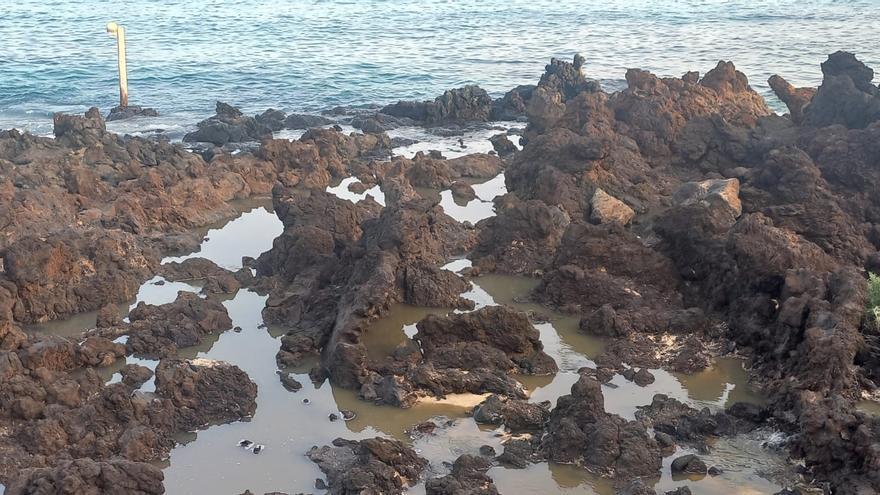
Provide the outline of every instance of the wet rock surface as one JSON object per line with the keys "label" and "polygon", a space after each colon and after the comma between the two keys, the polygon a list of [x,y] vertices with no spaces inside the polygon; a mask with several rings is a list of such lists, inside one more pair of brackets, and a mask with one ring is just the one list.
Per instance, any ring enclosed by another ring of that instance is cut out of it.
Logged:
{"label": "wet rock surface", "polygon": [[486,91],[476,86],[472,85],[447,91],[432,101],[418,102],[410,102],[402,101],[382,108],[381,113],[397,117],[403,117],[429,125],[435,125],[459,122],[488,121],[492,113],[493,100]]}
{"label": "wet rock surface", "polygon": [[498,425],[502,424],[511,431],[517,432],[542,429],[549,416],[549,408],[540,404],[534,404],[519,400],[503,398],[496,395],[492,395],[473,409],[473,418],[477,423]]}
{"label": "wet rock surface", "polygon": [[187,142],[205,142],[220,146],[230,143],[237,143],[260,140],[272,136],[272,128],[259,121],[253,117],[246,116],[238,109],[228,104],[217,101],[216,114],[209,118],[197,124],[198,129],[185,135],[183,140]]}
{"label": "wet rock surface", "polygon": [[158,117],[159,115],[158,111],[152,108],[145,107],[134,105],[123,107],[117,106],[111,109],[106,119],[108,121],[123,120],[135,117]]}

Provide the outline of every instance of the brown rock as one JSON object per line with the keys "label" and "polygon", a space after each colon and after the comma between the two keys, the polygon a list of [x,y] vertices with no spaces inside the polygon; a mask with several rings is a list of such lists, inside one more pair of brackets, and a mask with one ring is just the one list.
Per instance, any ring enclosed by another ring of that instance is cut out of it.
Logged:
{"label": "brown rock", "polygon": [[601,189],[597,189],[590,200],[591,211],[590,216],[591,221],[601,224],[615,222],[624,225],[628,224],[635,215],[635,211],[623,202],[606,193]]}

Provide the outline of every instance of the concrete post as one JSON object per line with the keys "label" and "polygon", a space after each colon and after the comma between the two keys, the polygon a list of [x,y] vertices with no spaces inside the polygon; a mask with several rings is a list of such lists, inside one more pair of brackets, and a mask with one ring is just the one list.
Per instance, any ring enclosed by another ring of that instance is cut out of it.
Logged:
{"label": "concrete post", "polygon": [[118,64],[120,95],[120,109],[125,109],[128,105],[128,97],[127,74],[125,39],[125,31],[123,27],[114,22],[107,23],[107,31],[110,35],[115,37],[117,41]]}

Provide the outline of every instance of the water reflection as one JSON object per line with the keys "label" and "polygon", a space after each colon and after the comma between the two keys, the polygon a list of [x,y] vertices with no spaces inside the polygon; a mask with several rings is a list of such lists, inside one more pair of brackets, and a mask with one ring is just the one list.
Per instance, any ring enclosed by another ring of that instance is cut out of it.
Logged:
{"label": "water reflection", "polygon": [[[430,475],[440,475],[462,453],[476,453],[481,445],[490,445],[501,453],[505,432],[478,425],[466,415],[483,397],[471,394],[451,395],[442,400],[426,399],[409,409],[378,406],[359,400],[356,392],[310,382],[307,366],[292,372],[304,389],[292,394],[281,385],[274,357],[279,348],[281,332],[264,326],[261,315],[267,297],[245,289],[224,297],[224,303],[238,331],[208,336],[199,346],[181,350],[181,356],[224,360],[240,366],[258,385],[257,411],[251,420],[210,427],[197,433],[182,434],[164,467],[168,493],[239,493],[249,489],[257,493],[274,491],[309,492],[321,472],[303,454],[313,445],[325,445],[337,437],[357,439],[386,434],[410,442],[430,463]],[[561,371],[553,376],[517,376],[528,389],[532,401],[554,400],[568,393],[580,367],[594,365],[592,359],[602,352],[604,341],[580,332],[578,317],[554,312],[527,299],[539,281],[532,278],[488,275],[472,279],[471,289],[462,295],[474,301],[477,308],[502,303],[531,314],[546,351],[558,362]],[[665,393],[697,406],[722,407],[735,400],[758,400],[758,396],[748,388],[747,375],[739,360],[719,360],[713,368],[694,375],[680,375],[652,369],[657,381],[644,389],[615,376],[611,386],[603,387],[607,410],[631,419],[638,405],[649,404],[654,393]],[[775,489],[754,467],[775,464],[756,439],[719,440],[707,461],[726,467],[724,476],[692,482],[703,493],[754,493]],[[490,473],[503,493],[614,493],[610,481],[593,477],[578,467],[539,463],[524,470],[493,468]],[[276,217],[270,226],[267,208],[257,207],[221,229],[211,231],[199,254],[230,268],[240,267],[241,256],[256,256],[272,245],[269,236],[282,228]],[[401,305],[393,306],[388,316],[373,323],[364,337],[371,359],[385,356],[415,333],[415,324],[426,315],[450,311]],[[164,282],[156,278],[143,285],[136,300],[155,304],[174,300],[178,290],[199,291],[197,284]],[[474,187],[485,202],[503,189],[503,176]],[[438,425],[436,432],[411,439],[406,430],[429,419]],[[236,447],[243,437],[267,446],[259,456]],[[667,489],[681,483],[668,477],[668,457],[657,486]],[[331,421],[330,414],[344,409],[357,413],[353,421]],[[445,268],[458,272],[471,265],[467,259],[452,260]],[[107,380],[118,381],[120,364],[101,370]],[[69,319],[67,325],[78,325],[78,331],[93,324],[93,316],[84,316],[84,321]],[[129,358],[125,361],[155,368],[156,362]],[[409,491],[423,494],[423,484]]]}
{"label": "water reflection", "polygon": [[208,230],[207,239],[202,243],[200,251],[183,256],[164,258],[163,263],[197,257],[207,258],[224,268],[235,271],[242,268],[242,256],[255,256],[271,248],[273,240],[283,232],[283,226],[269,205],[264,204],[266,200],[262,200],[261,205],[245,212],[235,219],[219,227]]}
{"label": "water reflection", "polygon": [[356,203],[371,196],[380,205],[385,206],[385,196],[379,185],[375,185],[361,193],[356,193],[349,190],[349,186],[356,183],[361,183],[361,181],[354,177],[349,177],[342,180],[336,185],[328,186],[326,192],[351,202]]}

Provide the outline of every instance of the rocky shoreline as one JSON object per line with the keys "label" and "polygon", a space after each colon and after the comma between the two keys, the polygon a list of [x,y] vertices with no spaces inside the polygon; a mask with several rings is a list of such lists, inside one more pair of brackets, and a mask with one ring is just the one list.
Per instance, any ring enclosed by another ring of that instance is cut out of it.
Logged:
{"label": "rocky shoreline", "polygon": [[[677,445],[708,452],[714,440],[769,426],[784,433],[792,463],[801,463],[802,482],[783,493],[871,493],[880,489],[880,419],[855,408],[856,401],[877,395],[880,326],[870,316],[868,274],[880,272],[880,92],[872,71],[847,52],[837,52],[820,66],[825,79],[819,88],[794,88],[778,75],[769,82],[791,113],[776,116],[729,61],[705,73],[665,79],[633,68],[626,73],[627,88],[610,94],[584,75],[585,59],[552,60],[536,86],[519,86],[495,101],[476,85],[450,90],[433,100],[359,109],[333,108],[325,116],[289,115],[271,109],[252,118],[223,103],[185,139],[195,146],[109,133],[97,108],[82,116],[56,115],[54,140],[12,130],[0,132],[0,261],[0,479],[7,495],[31,493],[165,493],[162,472],[151,463],[168,458],[176,433],[249,418],[257,408],[258,386],[235,364],[181,357],[179,352],[234,327],[221,298],[244,287],[268,296],[262,318],[285,332],[276,359],[279,371],[311,365],[310,379],[355,391],[362,401],[399,408],[458,394],[484,395],[472,418],[514,434],[499,455],[487,449],[464,454],[444,473],[429,473],[427,461],[408,445],[393,439],[332,440],[307,452],[325,474],[329,493],[399,493],[422,481],[428,494],[499,493],[488,473],[494,465],[522,468],[544,462],[571,464],[612,481],[618,493],[646,494]],[[502,305],[478,308],[464,296],[475,277],[491,273],[527,276],[540,280],[529,299],[579,320],[580,332],[606,340],[605,349],[555,404],[532,403],[521,379],[559,372],[534,326],[541,319]],[[748,356],[751,376],[770,401],[764,406],[737,403],[723,411],[700,410],[659,394],[630,420],[605,411],[603,385],[619,374],[640,385],[654,381],[648,368],[697,373],[719,356]],[[284,229],[271,248],[236,272],[201,258],[162,264],[163,256],[197,250],[201,239],[193,230],[234,215],[233,201],[268,194]],[[437,151],[397,157],[394,150],[413,143],[391,136],[396,129],[415,126],[448,138],[499,120],[523,122],[522,136],[501,130],[490,139],[494,151],[446,157]],[[369,353],[363,336],[397,304],[458,311],[422,318],[414,335],[381,359]],[[472,224],[450,218],[434,191],[445,189],[464,204],[477,198],[471,185],[503,173],[507,193],[494,199],[495,216]],[[171,304],[138,304],[123,321],[114,305],[130,301],[143,283],[159,273],[169,281],[200,281],[203,298],[183,292]],[[22,327],[98,310],[96,327],[74,339],[25,331]],[[129,356],[160,360],[155,370],[128,364],[117,383],[106,384],[95,372]],[[384,198],[346,201],[327,190],[349,176],[356,193],[378,185]],[[672,472],[713,475],[697,454],[673,460]],[[441,267],[466,255],[473,265],[459,274]],[[272,137],[283,129],[304,129],[298,140]],[[155,392],[139,389],[152,377]]]}

